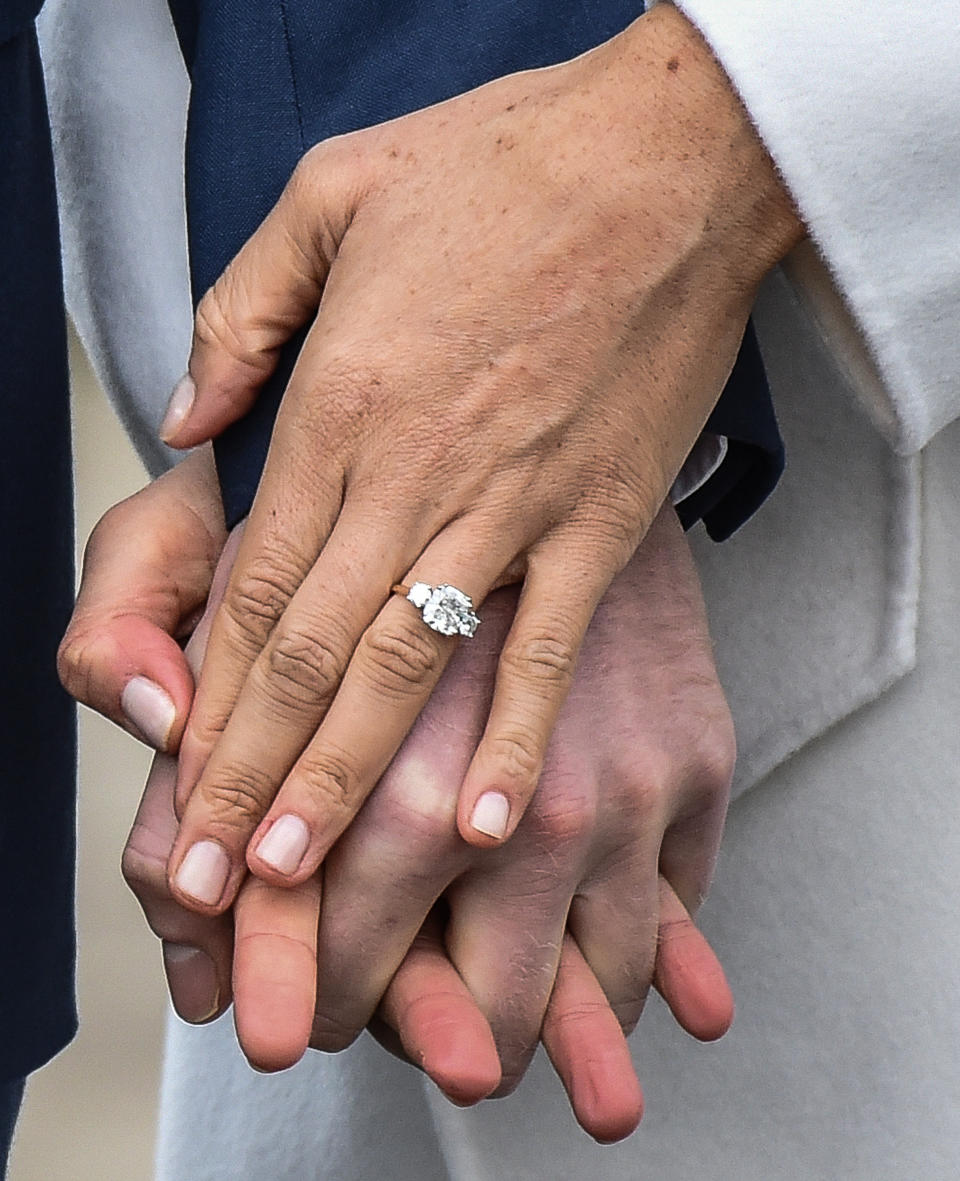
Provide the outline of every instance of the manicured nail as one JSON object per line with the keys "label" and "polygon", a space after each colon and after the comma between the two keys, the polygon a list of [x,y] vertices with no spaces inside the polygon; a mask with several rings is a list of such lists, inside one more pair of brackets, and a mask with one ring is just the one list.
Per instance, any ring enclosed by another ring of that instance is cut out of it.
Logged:
{"label": "manicured nail", "polygon": [[284,874],[291,874],[298,868],[310,843],[310,831],[306,823],[298,816],[291,814],[286,814],[277,819],[256,847],[256,855],[278,872]]}
{"label": "manicured nail", "polygon": [[162,946],[164,963],[170,994],[176,1011],[181,1018],[189,1023],[198,1024],[209,1021],[219,1009],[220,992],[214,962],[206,953],[197,948],[164,941]]}
{"label": "manicured nail", "polygon": [[170,399],[164,419],[160,427],[159,434],[162,441],[169,442],[176,434],[178,430],[189,414],[196,397],[196,389],[193,379],[187,374],[177,382]]}
{"label": "manicured nail", "polygon": [[165,751],[176,716],[175,705],[170,697],[160,685],[145,677],[138,676],[131,679],[122,691],[120,702],[124,715],[157,750]]}
{"label": "manicured nail", "polygon": [[177,887],[180,891],[199,902],[208,905],[216,905],[222,895],[230,870],[230,863],[226,851],[214,841],[206,840],[195,843],[188,851],[182,862],[175,879]]}
{"label": "manicured nail", "polygon": [[480,833],[499,839],[506,834],[510,808],[508,799],[500,792],[486,792],[476,801],[471,818],[471,826]]}

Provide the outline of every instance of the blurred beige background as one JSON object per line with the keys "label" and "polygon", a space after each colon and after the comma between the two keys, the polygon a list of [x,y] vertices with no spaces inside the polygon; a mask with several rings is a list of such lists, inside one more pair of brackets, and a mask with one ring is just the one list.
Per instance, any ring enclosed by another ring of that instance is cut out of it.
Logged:
{"label": "blurred beige background", "polygon": [[[80,1034],[73,1044],[30,1081],[11,1159],[9,1181],[148,1181],[152,1176],[153,1143],[165,1003],[159,945],[147,929],[132,895],[126,889],[119,872],[120,854],[149,764],[149,753],[111,724],[83,709],[80,721],[80,780],[78,889]],[[71,343],[76,482],[78,491],[78,562],[87,535],[105,508],[141,487],[147,476],[92,375],[75,339]]]}

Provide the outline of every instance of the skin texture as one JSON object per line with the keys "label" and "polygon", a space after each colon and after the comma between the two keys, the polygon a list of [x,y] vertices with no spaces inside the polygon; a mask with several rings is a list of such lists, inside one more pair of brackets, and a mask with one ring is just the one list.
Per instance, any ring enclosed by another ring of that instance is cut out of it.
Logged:
{"label": "skin texture", "polygon": [[[562,66],[508,77],[434,108],[321,145],[305,157],[276,208],[200,305],[190,366],[196,399],[168,422],[168,440],[183,447],[210,437],[246,410],[293,330],[314,320],[279,415],[266,470],[210,641],[210,654],[182,745],[177,794],[183,822],[170,865],[172,889],[185,904],[211,916],[228,908],[249,868],[266,882],[293,885],[307,881],[347,828],[409,732],[458,645],[426,629],[410,605],[389,592],[395,582],[451,582],[482,602],[496,586],[522,579],[520,601],[499,653],[495,689],[461,778],[457,825],[465,842],[489,850],[514,834],[536,789],[590,619],[606,589],[636,549],[729,374],[758,282],[803,233],[786,194],[723,73],[686,19],[664,4],[601,48]],[[281,864],[258,845],[283,816],[305,825],[303,846]],[[199,889],[184,871],[184,857],[201,840],[220,847],[222,867]],[[503,798],[507,822],[498,834],[473,827],[473,806],[490,792]]]}
{"label": "skin texture", "polygon": [[[289,890],[247,877],[232,911],[215,917],[190,912],[171,896],[164,867],[177,831],[174,758],[158,756],[124,855],[124,872],[161,940],[174,1005],[187,1020],[203,1021],[223,1011],[233,998],[240,1045],[259,1069],[280,1069],[296,1061],[308,1045],[342,1048],[369,1022],[386,1044],[422,1067],[455,1102],[468,1103],[513,1089],[541,1036],[583,1127],[601,1141],[617,1139],[634,1130],[643,1105],[623,1031],[635,1023],[652,979],[685,1029],[701,1039],[722,1035],[733,1017],[730,995],[717,960],[688,917],[707,888],[721,829],[733,756],[729,716],[715,676],[695,574],[669,509],[601,604],[548,756],[540,792],[511,843],[493,851],[463,843],[455,826],[455,782],[470,755],[490,697],[499,641],[509,627],[516,591],[502,591],[491,601],[486,639],[457,653],[439,689],[373,795],[318,875]],[[209,557],[218,515],[207,455],[198,455],[106,516],[88,550],[80,599],[62,650],[71,681],[91,704],[111,707],[130,672],[127,649],[115,640],[132,631],[148,653],[194,618],[197,592],[218,601],[241,538],[234,532],[211,590]],[[200,658],[214,611],[209,610],[184,653],[173,643],[150,672],[167,688],[189,679]]]}

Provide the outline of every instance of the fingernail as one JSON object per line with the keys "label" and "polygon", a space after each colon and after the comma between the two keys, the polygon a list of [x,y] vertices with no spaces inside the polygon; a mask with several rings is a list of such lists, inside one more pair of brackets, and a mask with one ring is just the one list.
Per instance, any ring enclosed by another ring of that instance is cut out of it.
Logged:
{"label": "fingernail", "polygon": [[196,386],[190,375],[186,374],[177,383],[172,393],[159,433],[161,440],[168,443],[174,436],[189,414],[196,397]]}
{"label": "fingernail", "polygon": [[175,705],[170,697],[160,685],[145,677],[138,676],[131,679],[123,689],[120,700],[123,713],[136,729],[158,750],[165,751],[176,716]]}
{"label": "fingernail", "polygon": [[183,1020],[195,1024],[206,1022],[215,1015],[219,1007],[220,992],[214,962],[206,953],[197,948],[166,942],[162,944],[164,964],[170,993],[176,1012]]}
{"label": "fingernail", "polygon": [[501,838],[506,834],[510,808],[508,799],[502,794],[498,792],[487,792],[480,796],[474,807],[471,819],[471,825],[476,831],[495,838]]}
{"label": "fingernail", "polygon": [[291,874],[298,868],[310,843],[310,831],[307,825],[298,815],[286,814],[277,819],[256,847],[256,855],[279,873]]}
{"label": "fingernail", "polygon": [[175,879],[176,886],[180,891],[199,902],[208,905],[214,905],[220,900],[230,871],[230,863],[226,851],[214,841],[206,840],[195,843],[188,851],[181,864]]}

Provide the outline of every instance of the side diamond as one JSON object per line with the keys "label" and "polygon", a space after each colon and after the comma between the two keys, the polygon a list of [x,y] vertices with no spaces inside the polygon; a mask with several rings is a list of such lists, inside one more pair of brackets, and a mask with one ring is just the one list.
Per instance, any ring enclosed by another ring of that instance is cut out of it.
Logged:
{"label": "side diamond", "polygon": [[413,605],[422,610],[430,599],[433,589],[430,585],[422,582],[415,582],[410,588],[406,597]]}

